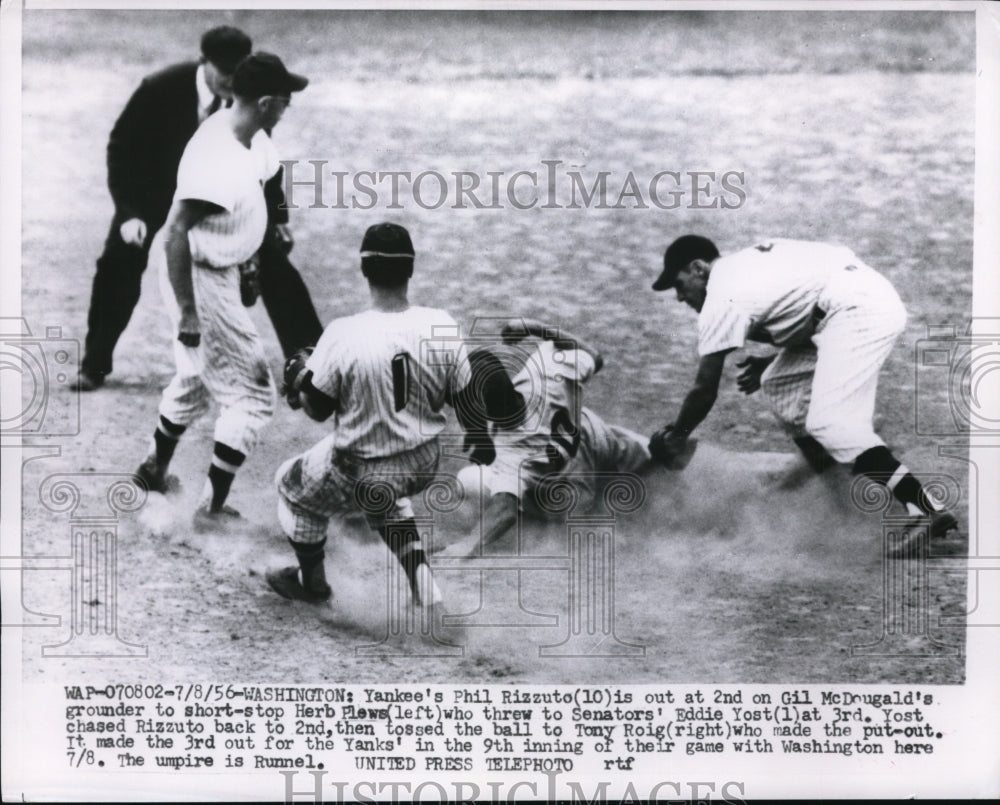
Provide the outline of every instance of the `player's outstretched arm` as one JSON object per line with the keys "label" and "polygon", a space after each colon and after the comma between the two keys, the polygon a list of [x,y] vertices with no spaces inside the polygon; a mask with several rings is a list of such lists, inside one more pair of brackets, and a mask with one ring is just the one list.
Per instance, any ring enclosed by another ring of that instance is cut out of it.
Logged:
{"label": "player's outstretched arm", "polygon": [[689,435],[703,420],[712,408],[717,397],[726,355],[733,350],[726,350],[701,357],[694,386],[686,396],[675,422],[660,429],[653,434],[649,443],[649,450],[654,459],[668,468],[677,469],[679,460],[686,454],[689,458],[693,443],[689,446],[688,439]]}
{"label": "player's outstretched arm", "polygon": [[526,318],[515,318],[508,321],[501,332],[503,340],[507,343],[515,343],[529,336],[551,341],[560,349],[578,349],[587,352],[593,359],[595,363],[595,373],[603,367],[603,358],[599,351],[591,344],[562,328],[544,323],[539,320]]}
{"label": "player's outstretched arm", "polygon": [[674,424],[674,430],[689,435],[704,419],[714,405],[720,384],[726,355],[732,350],[727,350],[703,356],[700,360],[694,385],[685,398]]}

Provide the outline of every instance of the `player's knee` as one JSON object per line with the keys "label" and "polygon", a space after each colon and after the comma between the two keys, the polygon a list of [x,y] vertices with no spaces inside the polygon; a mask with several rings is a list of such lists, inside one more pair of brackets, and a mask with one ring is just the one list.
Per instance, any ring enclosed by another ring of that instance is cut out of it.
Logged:
{"label": "player's knee", "polygon": [[298,543],[305,545],[319,544],[325,541],[328,521],[322,518],[296,510],[293,504],[289,501],[279,492],[277,507],[277,512],[279,524],[286,537]]}
{"label": "player's knee", "polygon": [[814,439],[832,456],[839,462],[850,460],[843,457],[855,446],[861,443],[872,441],[878,441],[870,427],[866,429],[861,428],[857,422],[848,419],[821,417],[810,415],[806,418],[805,429],[806,433]]}
{"label": "player's knee", "polygon": [[279,524],[285,536],[289,538],[295,538],[296,528],[295,516],[284,499],[279,492],[277,506],[277,512]]}

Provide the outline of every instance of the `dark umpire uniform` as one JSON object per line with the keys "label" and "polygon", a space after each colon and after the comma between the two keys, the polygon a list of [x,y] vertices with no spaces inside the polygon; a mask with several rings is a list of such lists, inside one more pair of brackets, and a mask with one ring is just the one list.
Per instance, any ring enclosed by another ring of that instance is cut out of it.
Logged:
{"label": "dark umpire uniform", "polygon": [[[97,263],[88,318],[88,329],[77,387],[84,392],[98,388],[112,369],[112,353],[140,297],[141,281],[153,235],[163,225],[174,195],[178,165],[184,148],[204,117],[225,103],[218,95],[207,109],[201,107],[197,82],[200,63],[194,61],[171,66],[144,79],[125,107],[112,129],[107,150],[108,183],[115,209],[104,250]],[[285,356],[317,342],[323,330],[303,280],[287,256],[290,245],[278,228],[287,222],[280,170],[265,188],[269,217],[269,229],[259,252],[261,295]],[[208,31],[202,39],[203,64],[209,62],[214,75],[231,76],[239,60],[251,51],[251,40],[239,30],[225,26]],[[123,223],[137,219],[145,223],[145,235],[140,246],[125,242],[120,231]]]}

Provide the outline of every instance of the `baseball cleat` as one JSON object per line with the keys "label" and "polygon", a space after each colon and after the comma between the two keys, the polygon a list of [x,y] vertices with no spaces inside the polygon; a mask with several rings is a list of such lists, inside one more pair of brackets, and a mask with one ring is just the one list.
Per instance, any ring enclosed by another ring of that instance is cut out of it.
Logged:
{"label": "baseball cleat", "polygon": [[415,603],[420,606],[430,606],[439,604],[443,601],[443,597],[433,578],[431,569],[425,562],[417,567],[415,574],[415,582],[413,591]]}
{"label": "baseball cleat", "polygon": [[174,475],[158,471],[154,462],[147,460],[140,465],[134,474],[137,484],[150,492],[156,492],[164,495],[178,492],[180,488],[179,479]]}
{"label": "baseball cleat", "polygon": [[958,522],[956,517],[950,512],[946,510],[933,513],[930,517],[930,536],[935,539],[942,538],[950,531],[958,529]]}
{"label": "baseball cleat", "polygon": [[887,557],[895,559],[919,558],[927,555],[928,547],[928,539],[942,539],[951,531],[958,529],[958,522],[954,515],[945,510],[926,515],[919,515],[913,518],[904,526],[902,537],[887,550]]}
{"label": "baseball cleat", "polygon": [[81,370],[76,379],[70,386],[71,390],[81,392],[90,392],[99,389],[105,383],[105,375],[92,373]]}
{"label": "baseball cleat", "polygon": [[294,565],[278,570],[269,571],[264,575],[270,587],[278,594],[284,598],[291,600],[301,600],[310,603],[321,603],[329,600],[332,593],[330,586],[324,582],[321,587],[307,588],[301,583],[300,578],[299,568]]}
{"label": "baseball cleat", "polygon": [[224,505],[220,510],[212,511],[207,504],[197,508],[193,518],[194,531],[200,533],[222,529],[238,524],[243,519],[240,513],[231,507]]}

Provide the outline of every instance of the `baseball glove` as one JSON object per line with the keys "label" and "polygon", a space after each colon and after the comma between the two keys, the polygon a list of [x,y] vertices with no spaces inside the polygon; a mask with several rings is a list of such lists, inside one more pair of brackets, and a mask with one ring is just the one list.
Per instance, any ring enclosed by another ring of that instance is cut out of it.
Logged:
{"label": "baseball glove", "polygon": [[242,304],[246,307],[250,307],[255,304],[260,295],[259,270],[259,263],[258,256],[254,255],[251,259],[240,265],[240,291]]}
{"label": "baseball glove", "polygon": [[686,467],[697,445],[697,440],[690,439],[683,433],[675,430],[672,424],[664,427],[657,431],[651,436],[648,448],[653,459],[668,469],[681,470]]}
{"label": "baseball glove", "polygon": [[309,372],[306,368],[306,364],[314,349],[313,347],[304,347],[289,357],[284,364],[282,385],[280,392],[288,404],[294,411],[302,408],[299,394],[303,381]]}

